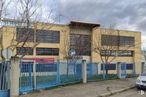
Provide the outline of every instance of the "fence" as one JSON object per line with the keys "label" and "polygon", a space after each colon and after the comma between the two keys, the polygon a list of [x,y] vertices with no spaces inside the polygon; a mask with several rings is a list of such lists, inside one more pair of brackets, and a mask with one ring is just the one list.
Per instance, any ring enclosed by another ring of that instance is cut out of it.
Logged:
{"label": "fence", "polygon": [[[20,69],[19,90],[20,94],[22,94],[26,92],[32,92],[32,91],[41,89],[50,88],[56,86],[68,84],[73,83],[77,83],[82,81],[82,62],[70,63],[70,64],[66,62],[50,63],[36,63],[32,61],[33,62],[21,62],[20,65]],[[94,63],[87,63],[87,81],[95,81],[100,80],[113,79],[118,78],[118,72],[119,68],[117,63],[109,64],[109,65]],[[122,63],[120,66],[121,72],[121,76],[124,76],[126,79],[128,69],[131,69],[126,63]],[[136,65],[134,65],[133,64],[132,69],[136,69],[133,67]],[[108,74],[106,74],[106,70],[108,70]],[[133,72],[130,73],[133,74]],[[131,70],[133,71],[135,70]]]}
{"label": "fence", "polygon": [[0,97],[9,97],[10,95],[10,90],[9,85],[10,87],[9,83],[10,85],[10,78],[9,80],[10,74],[9,76],[10,73],[9,72],[10,66],[9,68],[10,64],[8,61],[3,61],[5,62],[1,62],[0,65]]}
{"label": "fence", "polygon": [[98,64],[96,63],[88,63],[87,66],[87,81],[94,81],[98,80],[98,75],[99,77],[98,72]]}
{"label": "fence", "polygon": [[19,89],[20,94],[22,94],[26,92],[31,92],[35,90],[49,88],[55,86],[67,84],[72,83],[80,82],[82,78],[82,70],[81,63],[69,64],[65,63],[67,62],[53,63],[43,63],[25,62],[21,62],[20,65],[20,77],[19,84],[20,88]]}
{"label": "fence", "polygon": [[[135,70],[135,64],[133,63],[117,62],[119,63],[102,64],[100,65],[101,71],[100,75],[99,73],[98,76],[98,80],[101,79],[101,80],[112,79],[116,79],[121,76],[121,78],[133,77],[136,76],[135,73],[136,75]],[[119,72],[121,73],[118,73]],[[119,74],[121,75],[118,75]]]}

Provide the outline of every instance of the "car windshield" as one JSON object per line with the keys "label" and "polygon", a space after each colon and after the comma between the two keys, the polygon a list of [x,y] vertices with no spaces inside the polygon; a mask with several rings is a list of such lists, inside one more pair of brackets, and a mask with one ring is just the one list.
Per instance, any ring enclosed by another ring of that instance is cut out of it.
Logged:
{"label": "car windshield", "polygon": [[146,76],[146,72],[144,72],[140,75],[142,76]]}

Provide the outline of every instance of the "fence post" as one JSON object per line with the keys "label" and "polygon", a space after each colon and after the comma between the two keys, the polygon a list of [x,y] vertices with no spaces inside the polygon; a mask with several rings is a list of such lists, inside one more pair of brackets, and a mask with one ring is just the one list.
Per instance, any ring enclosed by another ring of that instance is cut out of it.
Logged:
{"label": "fence post", "polygon": [[104,80],[105,78],[105,65],[104,62],[102,66],[104,67],[102,67],[103,69],[103,75],[102,76]]}
{"label": "fence post", "polygon": [[34,60],[33,65],[33,75],[34,85],[34,89],[38,88],[37,87],[36,78],[36,62]]}
{"label": "fence post", "polygon": [[60,60],[58,58],[57,63],[57,83],[60,84]]}
{"label": "fence post", "polygon": [[87,83],[87,67],[86,60],[82,60],[82,71],[83,83]]}
{"label": "fence post", "polygon": [[14,97],[19,96],[19,83],[20,71],[19,62],[19,58],[13,58],[15,57],[11,58],[11,63],[10,76],[10,97]]}
{"label": "fence post", "polygon": [[119,62],[117,62],[117,72],[118,78],[121,78],[121,63]]}
{"label": "fence post", "polygon": [[133,63],[133,71],[134,77],[136,75],[135,68],[135,63]]}

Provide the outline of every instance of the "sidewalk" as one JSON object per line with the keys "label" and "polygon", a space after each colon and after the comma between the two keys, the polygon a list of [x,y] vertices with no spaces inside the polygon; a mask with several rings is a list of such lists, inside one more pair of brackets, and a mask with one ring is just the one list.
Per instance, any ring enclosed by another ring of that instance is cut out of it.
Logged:
{"label": "sidewalk", "polygon": [[136,78],[128,78],[130,79],[116,80],[110,80],[104,81],[94,82],[90,82],[86,84],[79,84],[67,86],[49,90],[44,90],[40,92],[31,93],[31,94],[22,95],[19,97],[97,97],[102,94],[107,93],[111,91],[119,90],[124,88],[133,86],[135,83]]}

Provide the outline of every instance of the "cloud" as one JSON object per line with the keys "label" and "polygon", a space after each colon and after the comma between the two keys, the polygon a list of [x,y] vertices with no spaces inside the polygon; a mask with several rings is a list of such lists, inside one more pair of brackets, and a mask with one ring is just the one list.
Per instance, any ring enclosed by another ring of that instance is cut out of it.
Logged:
{"label": "cloud", "polygon": [[[116,25],[115,29],[116,28],[119,29],[139,31],[143,33],[141,34],[144,36],[146,36],[146,26],[145,28],[146,22],[146,10],[145,12],[146,6],[146,0],[103,0],[41,0],[42,6],[40,16],[43,21],[47,20],[48,19],[52,22],[67,23],[72,20],[76,20],[88,22],[98,23],[105,27],[109,26],[110,25]],[[14,3],[13,7],[15,5]]]}
{"label": "cloud", "polygon": [[76,0],[78,1],[70,0],[60,0],[59,3],[59,11],[62,16],[62,21],[65,22],[65,21],[68,22],[71,20],[87,21],[88,22],[100,23],[101,25],[106,27],[110,25],[116,25],[116,28],[120,29],[129,30],[134,30],[142,32],[142,35],[146,37],[146,10],[145,12],[146,6],[146,1],[144,0],[139,0],[141,1],[135,0]]}

